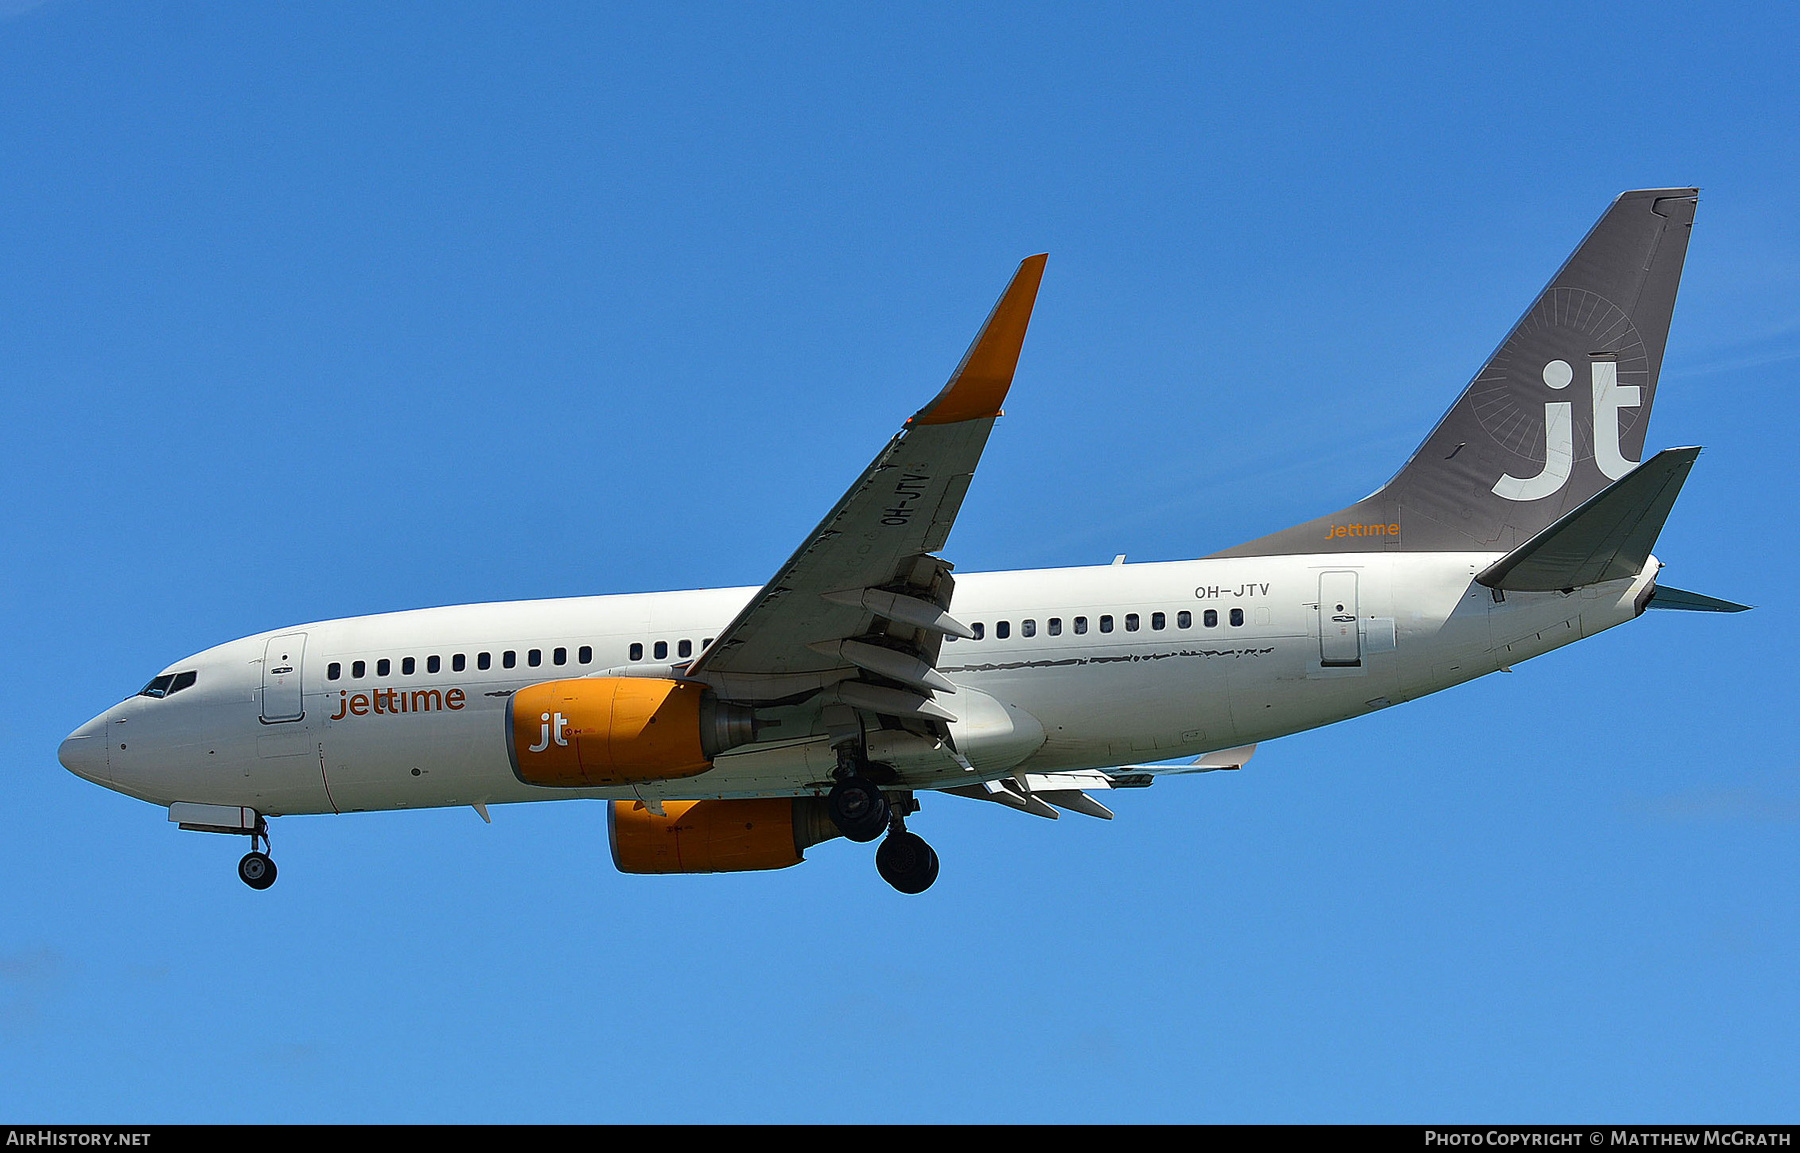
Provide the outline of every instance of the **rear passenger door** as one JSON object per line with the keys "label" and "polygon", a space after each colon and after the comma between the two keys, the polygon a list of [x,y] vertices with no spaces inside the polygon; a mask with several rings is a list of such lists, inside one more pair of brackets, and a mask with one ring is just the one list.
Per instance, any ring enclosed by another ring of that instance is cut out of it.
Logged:
{"label": "rear passenger door", "polygon": [[1358,573],[1341,571],[1320,573],[1318,614],[1321,664],[1327,667],[1356,667],[1361,665],[1361,646],[1358,619]]}

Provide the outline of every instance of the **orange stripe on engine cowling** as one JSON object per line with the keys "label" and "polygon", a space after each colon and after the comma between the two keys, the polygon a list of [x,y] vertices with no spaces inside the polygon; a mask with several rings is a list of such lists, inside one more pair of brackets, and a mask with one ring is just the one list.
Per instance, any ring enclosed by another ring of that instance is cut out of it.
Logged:
{"label": "orange stripe on engine cowling", "polygon": [[1013,379],[1047,259],[1047,253],[1025,258],[943,391],[913,417],[911,421],[929,426],[998,416]]}

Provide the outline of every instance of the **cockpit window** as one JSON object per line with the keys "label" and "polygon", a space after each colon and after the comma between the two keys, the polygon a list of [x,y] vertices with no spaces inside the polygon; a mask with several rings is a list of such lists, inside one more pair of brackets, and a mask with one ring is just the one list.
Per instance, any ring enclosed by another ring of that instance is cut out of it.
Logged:
{"label": "cockpit window", "polygon": [[156,698],[164,697],[175,678],[175,674],[164,674],[155,678],[140,691],[140,695]]}
{"label": "cockpit window", "polygon": [[164,674],[155,678],[144,687],[138,695],[159,698],[178,692],[195,684],[197,679],[197,671],[190,670],[172,674]]}

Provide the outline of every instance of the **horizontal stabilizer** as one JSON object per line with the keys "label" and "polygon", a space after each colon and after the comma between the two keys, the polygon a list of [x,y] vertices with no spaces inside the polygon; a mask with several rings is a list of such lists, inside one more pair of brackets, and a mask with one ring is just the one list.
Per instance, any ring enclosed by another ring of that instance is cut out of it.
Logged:
{"label": "horizontal stabilizer", "polygon": [[1736,613],[1749,610],[1753,607],[1659,584],[1655,587],[1646,608],[1688,611]]}
{"label": "horizontal stabilizer", "polygon": [[1642,569],[1700,449],[1692,447],[1661,451],[1478,574],[1478,582],[1491,588],[1522,591],[1556,591],[1636,576]]}

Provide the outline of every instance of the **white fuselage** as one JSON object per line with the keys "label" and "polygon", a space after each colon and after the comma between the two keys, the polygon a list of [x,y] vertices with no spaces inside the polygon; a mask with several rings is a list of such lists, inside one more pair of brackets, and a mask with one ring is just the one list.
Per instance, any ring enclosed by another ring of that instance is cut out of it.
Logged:
{"label": "white fuselage", "polygon": [[[1637,577],[1561,593],[1509,593],[1503,601],[1473,579],[1498,553],[1391,553],[1204,560],[958,576],[952,613],[983,636],[944,644],[937,667],[959,690],[938,699],[957,718],[950,730],[978,779],[1169,760],[1258,742],[1376,710],[1491,672],[1633,618],[1659,565],[1653,558]],[[524,685],[602,672],[657,674],[698,654],[757,593],[749,587],[443,607],[319,622],[234,640],[169,666],[167,673],[194,672],[193,684],[165,697],[135,696],[93,719],[65,743],[64,760],[81,775],[143,800],[245,806],[270,816],[598,797],[659,799],[796,795],[828,789],[833,759],[826,734],[783,726],[778,708],[756,743],[727,753],[701,775],[634,788],[573,790],[527,786],[514,777],[507,754],[506,701]],[[894,758],[910,788],[970,784],[968,771],[906,764],[903,750]]]}

